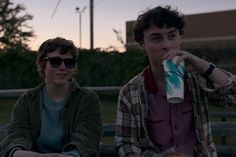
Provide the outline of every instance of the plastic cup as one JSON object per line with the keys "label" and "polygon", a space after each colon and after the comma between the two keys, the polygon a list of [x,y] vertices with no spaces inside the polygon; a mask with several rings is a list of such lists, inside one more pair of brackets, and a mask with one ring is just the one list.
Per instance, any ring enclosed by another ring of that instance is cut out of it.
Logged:
{"label": "plastic cup", "polygon": [[172,60],[163,60],[164,73],[165,83],[165,88],[167,97],[167,101],[170,103],[179,103],[183,101],[184,99],[184,62],[181,62],[179,66],[176,66],[176,61],[178,60],[179,56],[175,56]]}

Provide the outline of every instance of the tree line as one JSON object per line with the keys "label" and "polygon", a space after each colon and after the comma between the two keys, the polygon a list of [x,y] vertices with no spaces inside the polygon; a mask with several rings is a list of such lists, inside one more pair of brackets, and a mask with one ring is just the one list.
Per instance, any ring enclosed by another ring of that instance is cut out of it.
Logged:
{"label": "tree line", "polygon": [[[133,76],[143,69],[148,63],[147,58],[144,53],[125,53],[109,52],[111,53],[103,52],[99,52],[86,50],[82,50],[79,54],[77,65],[77,72],[75,76],[81,86],[119,86],[125,83]],[[36,56],[36,52],[32,52],[20,52],[0,53],[0,89],[32,88],[43,81],[38,74],[36,70],[37,69],[35,64]]]}
{"label": "tree line", "polygon": [[0,3],[0,49],[4,50],[11,49],[16,49],[20,47],[23,48],[27,49],[28,47],[27,43],[30,39],[30,38],[34,37],[34,33],[32,27],[28,25],[28,23],[27,22],[33,19],[33,16],[27,13],[26,14],[26,9],[23,5],[19,4],[13,4],[15,3],[11,0],[1,0]]}
{"label": "tree line", "polygon": [[[124,53],[112,52],[107,53],[107,52],[85,50],[81,50],[79,54],[77,66],[77,72],[75,76],[81,86],[120,86],[124,84],[129,80],[135,75],[143,70],[148,64],[148,59],[144,52],[137,50],[128,51]],[[36,70],[37,69],[35,64],[36,56],[36,52],[28,51],[20,51],[13,51],[5,53],[0,51],[0,89],[32,88],[38,84],[42,81]],[[195,54],[195,55],[206,58],[208,60],[229,70],[235,74],[236,72],[235,60],[236,60],[236,49],[227,49],[219,51],[215,50],[189,50]]]}

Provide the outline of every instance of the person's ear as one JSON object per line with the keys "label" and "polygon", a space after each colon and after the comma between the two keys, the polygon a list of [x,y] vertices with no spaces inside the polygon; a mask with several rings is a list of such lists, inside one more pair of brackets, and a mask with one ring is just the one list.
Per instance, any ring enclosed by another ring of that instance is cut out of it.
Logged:
{"label": "person's ear", "polygon": [[182,45],[183,41],[183,36],[181,34],[179,37],[179,45]]}
{"label": "person's ear", "polygon": [[139,46],[141,50],[144,50],[144,42],[142,40],[140,43],[139,41]]}

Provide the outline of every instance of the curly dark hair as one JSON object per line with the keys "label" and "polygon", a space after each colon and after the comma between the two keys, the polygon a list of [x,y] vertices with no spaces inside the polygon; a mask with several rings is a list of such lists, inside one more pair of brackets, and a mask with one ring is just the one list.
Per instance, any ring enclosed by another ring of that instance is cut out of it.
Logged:
{"label": "curly dark hair", "polygon": [[167,27],[167,28],[174,27],[178,29],[180,34],[184,34],[184,25],[185,27],[184,15],[179,13],[176,8],[175,10],[170,7],[171,6],[167,6],[163,7],[159,6],[152,9],[149,9],[140,14],[137,19],[133,29],[134,35],[134,40],[139,43],[141,43],[143,42],[144,32],[146,30],[152,25],[150,24],[154,24],[160,28]]}
{"label": "curly dark hair", "polygon": [[73,43],[73,41],[65,39],[60,37],[55,37],[57,38],[49,39],[47,40],[42,43],[39,48],[37,55],[36,63],[37,69],[41,77],[42,76],[44,79],[44,73],[46,64],[45,60],[42,59],[46,57],[47,57],[48,54],[57,51],[55,50],[59,51],[60,54],[63,54],[70,53],[75,60],[78,56],[77,48],[76,47]]}

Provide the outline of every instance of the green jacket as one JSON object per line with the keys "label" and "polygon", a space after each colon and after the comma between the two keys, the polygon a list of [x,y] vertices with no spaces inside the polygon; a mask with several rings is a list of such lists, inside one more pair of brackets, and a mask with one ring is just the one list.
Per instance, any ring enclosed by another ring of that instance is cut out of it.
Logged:
{"label": "green jacket", "polygon": [[[68,96],[69,98],[64,107],[63,112],[63,123],[65,135],[64,136],[64,146],[62,151],[68,151],[72,149],[78,149],[82,157],[88,157],[97,156],[99,149],[99,145],[101,140],[102,132],[102,127],[100,105],[100,101],[98,97],[95,93],[83,88],[79,87],[77,83],[73,80],[71,84],[71,88]],[[42,91],[44,84],[42,84],[37,87],[29,90],[21,95],[14,106],[10,123],[6,129],[6,134],[5,138],[1,142],[1,147],[0,156],[3,157],[7,156],[11,149],[15,147],[20,147],[25,150],[29,150],[36,151],[34,145],[34,141],[40,134],[41,117],[42,109]]]}

